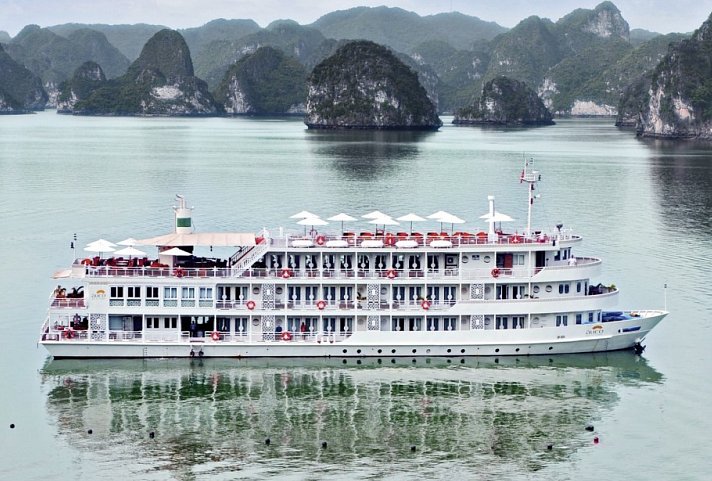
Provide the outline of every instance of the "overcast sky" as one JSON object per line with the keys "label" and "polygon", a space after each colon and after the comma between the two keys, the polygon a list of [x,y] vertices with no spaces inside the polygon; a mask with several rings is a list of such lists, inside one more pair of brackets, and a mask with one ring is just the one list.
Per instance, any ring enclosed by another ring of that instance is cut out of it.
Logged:
{"label": "overcast sky", "polygon": [[[124,23],[147,23],[164,25],[173,28],[182,28],[199,26],[215,18],[253,19],[263,27],[277,19],[292,19],[302,24],[311,23],[324,14],[357,6],[380,6],[398,7],[424,15],[457,11],[511,28],[530,14],[555,20],[577,8],[594,8],[601,0],[73,0],[0,0],[0,28],[13,36],[25,25],[34,23],[43,27],[70,22],[119,24]],[[712,11],[712,0],[613,0],[632,29],[641,28],[662,33],[677,32],[689,32],[699,27]]]}

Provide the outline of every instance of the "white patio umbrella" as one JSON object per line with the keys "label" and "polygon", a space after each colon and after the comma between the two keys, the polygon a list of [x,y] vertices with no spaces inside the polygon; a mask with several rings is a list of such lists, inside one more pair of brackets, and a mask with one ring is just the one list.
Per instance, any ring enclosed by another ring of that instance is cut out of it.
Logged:
{"label": "white patio umbrella", "polygon": [[413,213],[409,213],[409,214],[404,215],[397,218],[398,221],[406,222],[410,222],[410,233],[412,233],[412,223],[415,222],[425,221],[426,219]]}
{"label": "white patio umbrella", "polygon": [[99,244],[93,245],[89,244],[83,249],[88,252],[97,253],[103,253],[114,252],[115,249],[113,247],[106,245]]}
{"label": "white patio umbrella", "polygon": [[344,230],[343,223],[345,222],[356,221],[357,219],[345,213],[340,213],[331,217],[327,218],[327,220],[332,221],[341,221],[341,225],[342,235]]}
{"label": "white patio umbrella", "polygon": [[305,237],[306,235],[306,226],[311,226],[313,230],[314,226],[324,226],[330,223],[318,217],[315,216],[311,217],[303,218],[296,223],[305,226]]}
{"label": "white patio umbrella", "polygon": [[118,245],[125,246],[132,246],[141,245],[138,240],[132,237],[123,240],[119,242],[117,242]]}
{"label": "white patio umbrella", "polygon": [[429,219],[438,219],[444,215],[451,215],[447,212],[442,210],[440,210],[426,217]]}
{"label": "white patio umbrella", "polygon": [[189,256],[193,255],[191,253],[181,249],[177,247],[171,247],[173,248],[163,251],[159,252],[159,255],[163,255],[175,257],[178,256]]}
{"label": "white patio umbrella", "polygon": [[290,217],[290,218],[297,219],[301,219],[313,217],[318,217],[317,215],[312,213],[305,210],[303,210],[291,216]]}
{"label": "white patio umbrella", "polygon": [[368,213],[361,216],[363,218],[370,219],[386,217],[391,217],[381,212],[377,210]]}
{"label": "white patio umbrella", "polygon": [[387,225],[400,225],[400,223],[389,216],[385,215],[386,216],[377,217],[373,218],[367,222],[371,224],[376,224],[376,226],[380,225],[384,225],[384,232]]}
{"label": "white patio umbrella", "polygon": [[456,223],[458,224],[465,223],[465,220],[458,217],[452,214],[446,213],[442,213],[444,214],[434,219],[440,222],[441,226],[441,232],[442,230],[442,224],[445,223],[445,224],[450,223],[451,225],[451,234],[454,229],[454,224]]}
{"label": "white patio umbrella", "polygon": [[93,247],[104,248],[106,247],[111,248],[116,247],[116,244],[105,239],[102,238],[95,241],[91,242],[86,245],[86,247]]}
{"label": "white patio umbrella", "polygon": [[129,256],[129,258],[134,257],[138,257],[147,255],[146,254],[146,252],[140,250],[133,247],[133,246],[129,246],[122,249],[118,250],[113,253],[116,255]]}
{"label": "white patio umbrella", "polygon": [[480,215],[480,219],[484,219],[488,222],[507,222],[514,221],[514,219],[507,215],[496,211],[495,210],[494,214],[487,213],[481,216]]}

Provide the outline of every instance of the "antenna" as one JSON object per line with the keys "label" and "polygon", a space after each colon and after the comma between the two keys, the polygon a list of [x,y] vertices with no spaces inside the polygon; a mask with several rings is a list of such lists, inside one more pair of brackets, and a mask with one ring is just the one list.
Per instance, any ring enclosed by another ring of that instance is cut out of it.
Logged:
{"label": "antenna", "polygon": [[528,185],[528,204],[527,209],[528,213],[527,220],[527,227],[525,233],[527,237],[531,236],[531,227],[532,207],[535,199],[539,198],[539,194],[534,194],[537,182],[541,180],[540,172],[535,170],[530,170],[530,165],[534,164],[532,158],[527,159],[524,155],[524,167],[520,176],[520,183],[526,182]]}
{"label": "antenna", "polygon": [[667,283],[665,283],[664,286],[664,310],[667,311]]}

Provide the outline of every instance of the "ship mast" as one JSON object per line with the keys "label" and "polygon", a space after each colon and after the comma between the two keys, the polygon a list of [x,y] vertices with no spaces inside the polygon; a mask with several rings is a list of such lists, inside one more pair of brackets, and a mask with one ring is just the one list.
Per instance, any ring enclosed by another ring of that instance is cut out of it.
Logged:
{"label": "ship mast", "polygon": [[541,196],[538,194],[534,194],[536,183],[542,179],[539,171],[534,170],[530,170],[530,167],[533,163],[533,159],[524,157],[524,167],[520,176],[520,183],[526,182],[528,185],[528,205],[527,209],[528,213],[527,220],[527,226],[525,234],[526,236],[531,237],[532,232],[531,227],[532,208],[534,200]]}

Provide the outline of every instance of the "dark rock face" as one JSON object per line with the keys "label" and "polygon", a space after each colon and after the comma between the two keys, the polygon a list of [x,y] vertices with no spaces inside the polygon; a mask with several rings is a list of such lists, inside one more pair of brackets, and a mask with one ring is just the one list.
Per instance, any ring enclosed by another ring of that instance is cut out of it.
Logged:
{"label": "dark rock face", "polygon": [[118,79],[106,81],[102,79],[103,74],[96,70],[97,66],[85,64],[75,73],[70,86],[62,88],[63,111],[87,115],[145,115],[194,116],[217,115],[219,109],[208,90],[205,82],[194,76],[192,62],[187,45],[179,33],[168,29],[164,29],[155,34],[145,45],[140,56],[129,68],[126,74]]}
{"label": "dark rock face", "polygon": [[227,114],[269,114],[304,113],[306,96],[306,70],[298,61],[271,47],[262,47],[252,54],[242,58],[229,69],[215,92],[216,101],[221,102]]}
{"label": "dark rock face", "polygon": [[61,84],[60,91],[57,102],[57,113],[73,113],[75,109],[77,102],[89,98],[93,91],[105,84],[106,78],[102,69],[96,62],[86,62],[76,70],[72,78],[68,81]]}
{"label": "dark rock face", "polygon": [[692,138],[712,140],[712,14],[690,38],[671,46],[668,53],[658,65],[653,73],[649,89],[640,114],[640,120],[637,128],[638,134],[645,137],[666,138]]}
{"label": "dark rock face", "polygon": [[551,114],[536,93],[521,82],[501,76],[487,82],[484,86],[481,97],[473,106],[463,108],[456,112],[453,124],[464,125],[481,125],[485,124],[506,125],[554,125]]}
{"label": "dark rock face", "polygon": [[26,113],[30,111],[43,110],[47,102],[48,97],[42,86],[41,79],[11,58],[0,45],[0,114]]}
{"label": "dark rock face", "polygon": [[315,67],[308,81],[307,113],[304,123],[310,128],[335,129],[390,129],[413,130],[436,130],[442,125],[435,108],[414,72],[394,56],[387,48],[368,41],[350,42],[339,49],[334,54]]}

